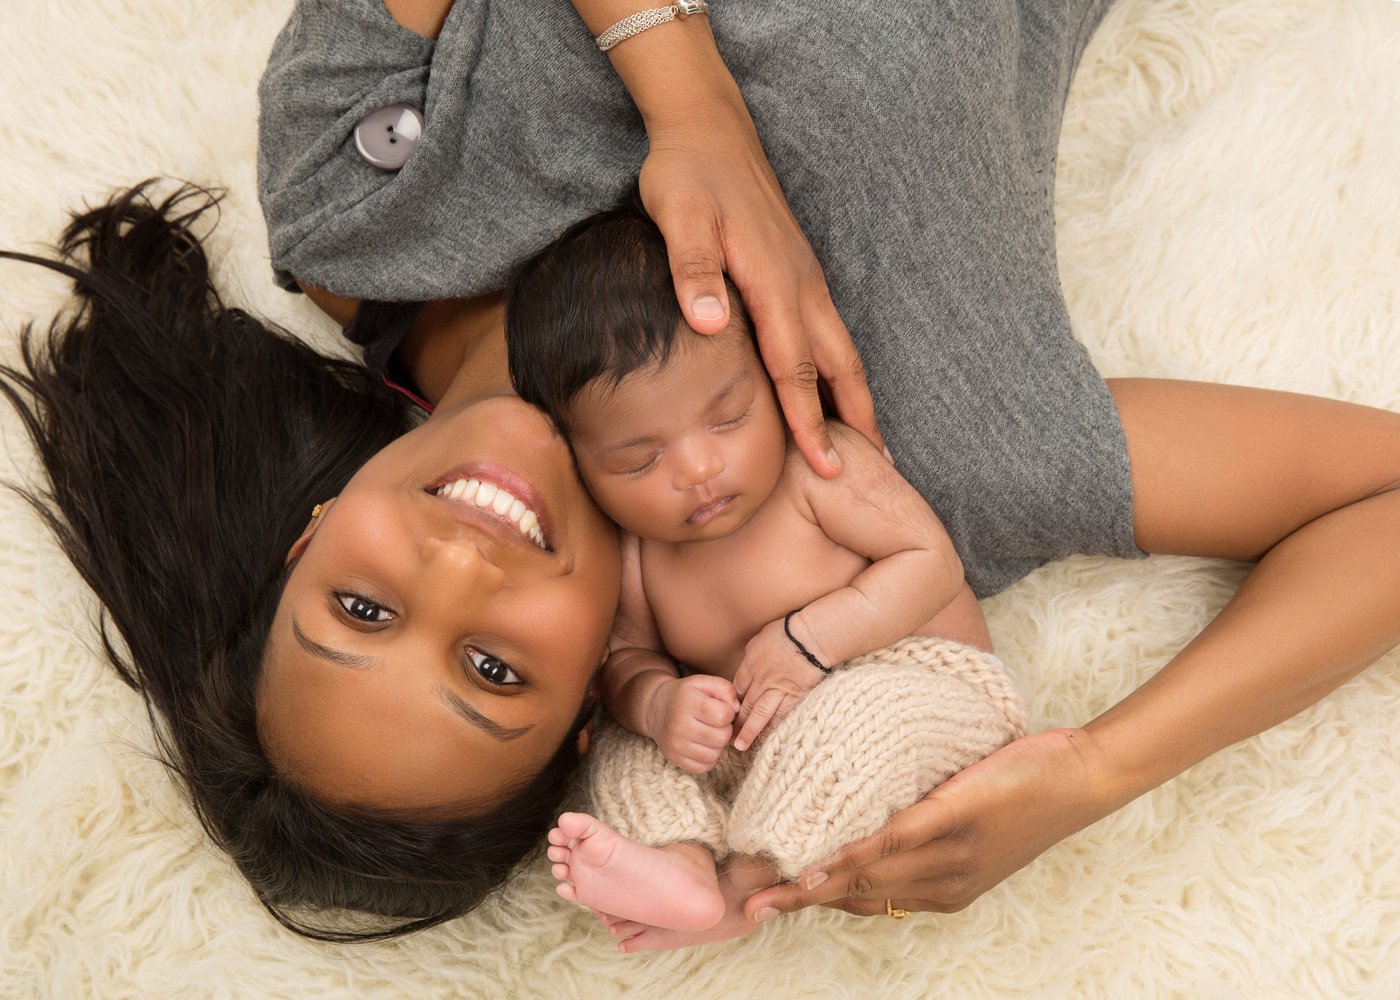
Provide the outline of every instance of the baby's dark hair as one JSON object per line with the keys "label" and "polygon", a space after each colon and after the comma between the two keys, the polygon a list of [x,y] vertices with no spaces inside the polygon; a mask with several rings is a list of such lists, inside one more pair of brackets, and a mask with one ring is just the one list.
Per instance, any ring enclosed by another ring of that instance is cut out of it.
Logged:
{"label": "baby's dark hair", "polygon": [[257,730],[255,697],[273,617],[286,579],[284,558],[317,503],[338,493],[362,463],[411,426],[409,406],[356,363],[331,359],[219,300],[196,225],[217,200],[202,189],[183,188],[153,204],[144,184],[76,217],[62,238],[57,259],[1,253],[64,274],[76,283],[78,307],[43,331],[22,330],[20,364],[0,367],[0,393],[17,409],[47,473],[47,487],[22,490],[103,605],[100,636],[108,661],[146,703],[162,762],[184,789],[202,827],[243,873],[260,903],[283,925],[304,936],[333,941],[378,940],[422,929],[466,913],[509,879],[551,826],[577,761],[576,736],[586,720],[583,711],[542,772],[524,779],[502,806],[478,817],[346,807],[317,800],[267,757]]}
{"label": "baby's dark hair", "polygon": [[[601,377],[610,386],[652,362],[665,363],[684,326],[662,234],[643,209],[635,191],[617,207],[582,220],[517,267],[507,289],[506,326],[510,373],[518,395],[546,412],[568,435],[571,400],[584,386]],[[748,328],[748,318],[736,289],[726,278],[732,320]]]}

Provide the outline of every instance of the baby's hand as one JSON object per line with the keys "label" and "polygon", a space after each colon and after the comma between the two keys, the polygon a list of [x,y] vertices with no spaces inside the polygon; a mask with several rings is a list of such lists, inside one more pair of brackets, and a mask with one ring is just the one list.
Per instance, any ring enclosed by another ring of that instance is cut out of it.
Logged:
{"label": "baby's hand", "polygon": [[785,635],[782,621],[775,621],[766,626],[746,645],[744,657],[734,676],[734,688],[742,701],[737,719],[738,733],[734,740],[735,748],[742,751],[750,747],[768,725],[785,717],[803,696],[823,679],[824,675],[801,656]]}
{"label": "baby's hand", "polygon": [[734,687],[726,678],[709,675],[693,675],[670,680],[658,687],[649,707],[649,732],[667,759],[685,771],[696,774],[705,773],[715,765],[733,732],[732,722],[739,707]]}

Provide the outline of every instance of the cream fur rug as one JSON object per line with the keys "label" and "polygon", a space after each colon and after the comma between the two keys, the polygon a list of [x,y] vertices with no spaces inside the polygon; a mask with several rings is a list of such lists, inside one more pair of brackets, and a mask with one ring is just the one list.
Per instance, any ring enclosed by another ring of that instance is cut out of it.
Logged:
{"label": "cream fur rug", "polygon": [[[95,657],[93,601],[35,519],[14,497],[0,493],[0,570],[6,587],[0,620],[0,995],[5,998],[330,997],[881,997],[1400,997],[1400,657],[1396,653],[1297,719],[1221,754],[1052,850],[961,914],[896,923],[821,910],[776,922],[741,942],[649,957],[619,957],[591,918],[556,899],[544,870],[532,871],[501,904],[407,942],[359,949],[305,943],[276,927],[201,833],[165,773],[142,753],[151,742],[138,702]],[[1400,410],[1400,4],[1389,0],[1123,0],[1099,32],[1076,83],[1062,145],[1059,197],[1063,278],[1080,333],[1106,373],[1215,379],[1312,392]],[[331,332],[306,304],[271,287],[254,190],[254,80],[290,0],[3,0],[0,20],[0,246],[35,248],[55,238],[69,208],[157,172],[229,187],[216,245],[228,297],[329,345]],[[1086,721],[1140,684],[1210,618],[1242,575],[1237,566],[1176,558],[1130,563],[1078,558],[1046,568],[986,605],[1002,656],[1017,668],[1035,729]],[[0,269],[4,351],[23,315],[46,315],[63,301],[60,283],[9,264]],[[6,412],[0,478],[32,475],[32,455]]]}

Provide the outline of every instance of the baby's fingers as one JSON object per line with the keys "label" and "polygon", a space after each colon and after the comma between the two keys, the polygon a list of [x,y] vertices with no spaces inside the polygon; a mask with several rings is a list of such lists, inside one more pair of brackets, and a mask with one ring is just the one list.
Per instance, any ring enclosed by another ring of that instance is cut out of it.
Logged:
{"label": "baby's fingers", "polygon": [[705,774],[717,764],[722,749],[712,749],[704,747],[694,747],[683,755],[676,758],[673,762],[684,771],[693,774]]}
{"label": "baby's fingers", "polygon": [[[727,732],[736,715],[738,707],[731,701],[722,701],[716,698],[707,698],[695,707],[694,718],[706,728],[712,730],[723,729]],[[720,742],[727,742],[727,736]]]}
{"label": "baby's fingers", "polygon": [[747,699],[744,705],[744,710],[747,714],[738,734],[734,740],[734,747],[741,751],[746,750],[757,738],[781,706],[785,696],[781,689],[771,688],[762,692],[750,709]]}

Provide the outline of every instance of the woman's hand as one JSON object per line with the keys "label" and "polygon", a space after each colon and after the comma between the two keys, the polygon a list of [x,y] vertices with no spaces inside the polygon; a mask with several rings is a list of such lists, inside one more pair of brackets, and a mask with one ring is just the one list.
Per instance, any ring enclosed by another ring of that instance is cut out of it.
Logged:
{"label": "woman's hand", "polygon": [[[727,325],[730,311],[722,275],[729,273],[753,321],[760,350],[798,447],[813,470],[824,477],[835,476],[841,468],[823,419],[817,383],[824,380],[839,418],[883,449],[861,360],[833,304],[820,267],[769,164],[740,91],[716,47],[706,16],[689,16],[650,28],[610,49],[608,55],[642,116],[651,149],[640,173],[643,204],[664,234],[680,306],[688,324],[701,333],[717,333]],[[574,6],[594,36],[636,9],[634,0],[574,0]]]}
{"label": "woman's hand", "polygon": [[791,883],[764,889],[748,899],[743,908],[750,919],[760,920],[815,904],[826,904],[859,915],[885,915],[886,900],[911,911],[957,912],[1063,838],[1087,826],[1123,803],[1108,796],[1102,756],[1092,733],[1078,728],[1033,734],[1007,746],[951,778],[914,805],[895,814],[875,835],[847,846]]}
{"label": "woman's hand", "polygon": [[722,277],[727,271],[752,318],[759,348],[796,443],[812,469],[822,476],[836,475],[841,464],[827,431],[818,392],[818,379],[825,382],[839,418],[883,449],[861,360],[831,299],[822,270],[790,209],[746,111],[739,109],[671,123],[649,123],[650,152],[641,170],[641,199],[665,237],[679,303],[689,325],[703,334],[721,331],[729,321],[729,304]]}

